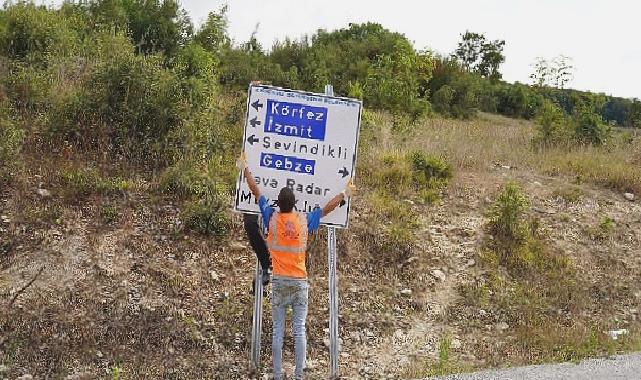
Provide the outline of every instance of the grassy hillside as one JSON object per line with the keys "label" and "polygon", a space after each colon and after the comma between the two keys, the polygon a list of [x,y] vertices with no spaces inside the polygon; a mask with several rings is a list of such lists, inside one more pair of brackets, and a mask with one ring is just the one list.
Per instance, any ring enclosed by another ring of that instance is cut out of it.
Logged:
{"label": "grassy hillside", "polygon": [[[359,189],[349,230],[339,233],[341,372],[348,378],[411,378],[468,369],[574,359],[641,348],[639,338],[641,211],[638,202],[624,199],[623,192],[641,193],[641,138],[621,133],[606,147],[552,148],[538,152],[531,142],[536,130],[532,123],[488,115],[469,122],[430,117],[415,123],[379,112],[364,115],[357,181]],[[233,176],[232,160],[211,160],[157,173],[133,163],[106,160],[77,151],[73,146],[41,150],[42,137],[31,135],[2,189],[0,204],[1,225],[0,260],[0,376],[14,378],[24,374],[58,378],[246,378],[252,303],[249,292],[254,260],[243,233],[239,216],[231,214],[231,193],[223,188],[211,199],[208,188],[223,172]],[[309,324],[311,378],[323,377],[327,370],[327,293],[325,239],[323,231],[311,241],[309,264],[311,287]],[[231,123],[230,140],[240,131],[240,120],[224,119],[234,113],[239,102],[226,96],[219,104],[219,117]],[[268,332],[263,337],[263,363],[270,363]],[[613,341],[607,331],[624,327],[629,332]],[[265,331],[270,331],[269,304],[265,306]]]}
{"label": "grassy hillside", "polygon": [[[231,211],[248,82],[258,79],[277,85],[316,91],[333,82],[338,94],[364,99],[355,205],[349,230],[339,232],[339,262],[342,353],[341,368],[347,378],[408,378],[467,369],[562,360],[639,349],[641,163],[640,102],[537,85],[510,84],[500,81],[502,41],[495,41],[492,75],[472,70],[456,57],[439,57],[415,48],[406,37],[374,23],[352,24],[346,28],[277,43],[268,51],[254,39],[235,45],[228,36],[225,8],[213,13],[196,29],[176,1],[98,1],[66,2],[56,9],[27,2],[6,3],[0,10],[0,377],[85,379],[246,378],[252,299],[249,292],[255,260],[244,235],[240,218]],[[323,377],[327,367],[327,283],[324,230],[311,238],[309,265],[312,287],[309,323],[310,377]],[[269,364],[269,333],[263,335],[263,360]],[[627,332],[613,340],[608,333],[621,328]],[[270,331],[269,307],[266,303],[265,332]],[[507,119],[480,110],[523,119]]]}

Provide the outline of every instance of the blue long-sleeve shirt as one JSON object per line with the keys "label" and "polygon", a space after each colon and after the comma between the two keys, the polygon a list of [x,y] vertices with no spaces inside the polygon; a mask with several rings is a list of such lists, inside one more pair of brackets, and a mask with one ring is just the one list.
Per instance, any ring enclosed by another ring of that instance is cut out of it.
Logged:
{"label": "blue long-sleeve shirt", "polygon": [[[268,229],[270,220],[275,210],[274,207],[270,206],[265,196],[261,195],[259,199],[259,206],[263,220],[263,225]],[[307,219],[307,226],[310,233],[312,233],[318,230],[320,226],[320,221],[322,214],[322,209],[318,207],[310,212],[306,213]]]}

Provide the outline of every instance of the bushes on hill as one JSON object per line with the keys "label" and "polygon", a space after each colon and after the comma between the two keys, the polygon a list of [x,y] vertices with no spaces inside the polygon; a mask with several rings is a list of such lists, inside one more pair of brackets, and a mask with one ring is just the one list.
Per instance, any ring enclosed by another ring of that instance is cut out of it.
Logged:
{"label": "bushes on hill", "polygon": [[11,111],[6,103],[0,99],[0,162],[2,163],[0,166],[0,183],[8,178],[11,171],[16,167],[19,162],[19,158],[24,136],[24,131],[15,125],[14,119]]}
{"label": "bushes on hill", "polygon": [[436,57],[433,73],[433,78],[428,85],[429,91],[432,95],[431,99],[435,111],[447,117],[451,117],[463,119],[468,119],[474,117],[478,111],[479,105],[480,80],[472,74],[465,71],[459,63],[452,59]]}
{"label": "bushes on hill", "polygon": [[41,68],[53,59],[71,55],[79,49],[82,26],[82,21],[72,17],[66,17],[62,12],[48,9],[44,6],[37,6],[33,3],[27,2],[19,2],[9,5],[2,13],[0,23],[4,26],[0,28],[0,52],[11,60],[24,62]]}
{"label": "bushes on hill", "polygon": [[610,126],[604,122],[601,116],[595,111],[593,107],[586,106],[582,106],[576,110],[573,118],[575,137],[579,143],[594,145],[604,145],[610,136],[611,132]]}
{"label": "bushes on hill", "polygon": [[558,145],[564,145],[569,143],[572,138],[572,132],[570,128],[570,122],[561,108],[551,101],[545,100],[539,110],[535,121],[536,125],[537,133],[533,140],[534,144],[540,147],[548,147]]}
{"label": "bushes on hill", "polygon": [[601,116],[594,111],[593,107],[586,105],[577,106],[572,116],[567,116],[559,106],[551,101],[545,100],[538,113],[536,121],[537,129],[537,134],[532,141],[537,145],[542,147],[559,146],[567,146],[571,144],[591,145],[598,146],[604,145],[608,141],[611,136],[611,127],[602,120]]}
{"label": "bushes on hill", "polygon": [[184,82],[175,71],[164,67],[162,55],[135,56],[130,44],[123,44],[121,48],[104,57],[98,57],[90,72],[83,81],[54,99],[51,116],[49,120],[49,130],[56,136],[72,140],[79,145],[86,145],[98,142],[113,153],[121,154],[127,157],[140,159],[148,163],[152,163],[161,158],[164,140],[168,133],[179,126],[188,117],[192,105],[186,101],[191,98],[190,86],[193,82]]}
{"label": "bushes on hill", "polygon": [[521,187],[517,183],[510,182],[505,185],[502,191],[498,196],[493,207],[490,212],[490,220],[487,225],[487,232],[493,237],[486,242],[486,249],[483,255],[484,261],[490,265],[501,265],[508,269],[513,275],[524,275],[528,276],[540,274],[546,276],[560,270],[565,270],[569,264],[566,258],[555,254],[548,249],[537,235],[537,221],[527,217],[529,202]]}
{"label": "bushes on hill", "polygon": [[428,102],[426,96],[428,91],[427,84],[431,77],[432,65],[432,60],[430,55],[426,53],[417,54],[411,46],[399,43],[392,54],[380,57],[369,69],[363,92],[364,99],[370,107],[387,109],[396,113],[407,113],[415,117],[425,113],[428,108]]}

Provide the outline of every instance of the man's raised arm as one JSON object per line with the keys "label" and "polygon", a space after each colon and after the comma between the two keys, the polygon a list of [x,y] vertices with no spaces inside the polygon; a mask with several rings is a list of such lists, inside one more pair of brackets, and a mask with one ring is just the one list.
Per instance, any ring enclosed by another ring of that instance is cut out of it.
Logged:
{"label": "man's raised arm", "polygon": [[256,199],[259,199],[261,195],[260,190],[247,166],[247,163],[245,154],[243,152],[237,161],[237,167],[242,171],[247,183],[250,190]]}
{"label": "man's raised arm", "polygon": [[351,178],[345,189],[330,200],[322,209],[322,217],[326,216],[342,203],[345,199],[353,194],[355,190],[355,186]]}

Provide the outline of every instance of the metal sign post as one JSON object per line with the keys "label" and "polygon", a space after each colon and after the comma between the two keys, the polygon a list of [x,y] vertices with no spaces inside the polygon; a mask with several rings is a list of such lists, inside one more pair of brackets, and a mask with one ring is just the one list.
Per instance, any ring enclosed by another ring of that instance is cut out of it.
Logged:
{"label": "metal sign post", "polygon": [[[329,348],[330,354],[330,379],[338,379],[338,364],[339,352],[338,329],[338,293],[336,269],[336,232],[334,226],[327,226],[328,263],[328,269],[329,273],[328,277],[329,299],[329,333],[330,344]],[[332,85],[325,85],[325,94],[333,97],[333,89]]]}
{"label": "metal sign post", "polygon": [[253,374],[258,375],[258,371],[260,367],[260,353],[261,343],[262,327],[263,293],[262,270],[259,262],[257,260],[254,282],[254,301],[253,318],[251,342],[250,361],[250,370]]}
{"label": "metal sign post", "polygon": [[330,352],[330,379],[338,379],[338,364],[339,352],[338,329],[338,291],[336,269],[336,240],[335,227],[327,226],[328,248],[329,292],[329,326],[330,344],[329,348]]}

